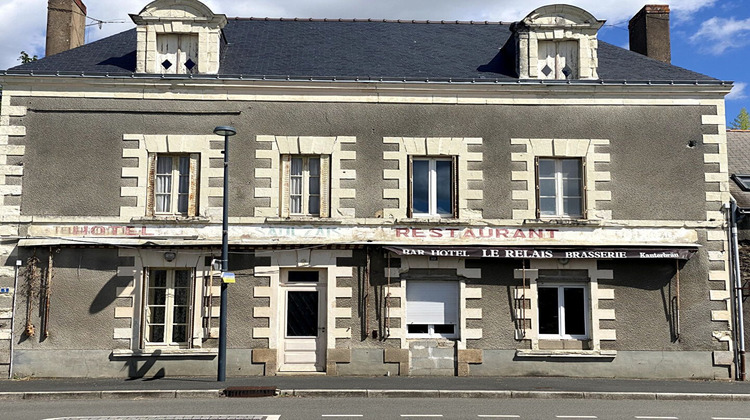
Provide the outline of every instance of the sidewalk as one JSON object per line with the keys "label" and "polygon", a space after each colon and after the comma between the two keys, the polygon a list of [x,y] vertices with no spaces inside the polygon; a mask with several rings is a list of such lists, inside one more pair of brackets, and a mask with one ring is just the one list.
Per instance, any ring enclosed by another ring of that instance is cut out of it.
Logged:
{"label": "sidewalk", "polygon": [[666,380],[592,379],[568,378],[502,377],[344,377],[312,376],[232,377],[221,383],[206,377],[191,377],[128,379],[50,379],[0,380],[0,400],[18,399],[153,398],[222,398],[224,389],[231,387],[276,387],[280,396],[317,397],[415,397],[448,398],[462,397],[497,398],[659,399],[686,399],[750,401],[750,382]]}

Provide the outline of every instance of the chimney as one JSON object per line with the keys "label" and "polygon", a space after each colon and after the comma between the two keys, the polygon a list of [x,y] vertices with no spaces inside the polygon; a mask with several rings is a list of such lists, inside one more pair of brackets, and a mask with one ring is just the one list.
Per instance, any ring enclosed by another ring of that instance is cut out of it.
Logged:
{"label": "chimney", "polygon": [[669,19],[670,10],[668,5],[646,5],[629,21],[629,36],[630,50],[667,63],[671,63],[671,53]]}
{"label": "chimney", "polygon": [[46,50],[45,55],[48,56],[80,46],[84,44],[85,27],[86,19],[86,7],[81,0],[48,0],[47,32],[46,35]]}

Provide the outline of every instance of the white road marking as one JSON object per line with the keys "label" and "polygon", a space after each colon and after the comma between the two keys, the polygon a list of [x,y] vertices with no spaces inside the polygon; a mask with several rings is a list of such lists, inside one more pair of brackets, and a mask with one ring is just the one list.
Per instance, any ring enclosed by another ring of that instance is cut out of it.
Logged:
{"label": "white road marking", "polygon": [[582,416],[564,415],[557,415],[554,417],[564,419],[598,419],[598,417],[596,416]]}
{"label": "white road marking", "polygon": [[321,417],[363,417],[363,415],[361,414],[322,414]]}
{"label": "white road marking", "polygon": [[736,418],[734,417],[730,418],[726,417],[712,417],[712,420],[750,420],[750,418]]}
{"label": "white road marking", "polygon": [[641,419],[660,420],[677,420],[680,418],[676,417],[667,417],[647,416],[636,416],[633,418],[637,419]]}
{"label": "white road marking", "polygon": [[402,414],[399,416],[404,417],[443,417],[443,415],[441,414]]}
{"label": "white road marking", "polygon": [[478,415],[478,417],[483,418],[520,418],[520,415]]}

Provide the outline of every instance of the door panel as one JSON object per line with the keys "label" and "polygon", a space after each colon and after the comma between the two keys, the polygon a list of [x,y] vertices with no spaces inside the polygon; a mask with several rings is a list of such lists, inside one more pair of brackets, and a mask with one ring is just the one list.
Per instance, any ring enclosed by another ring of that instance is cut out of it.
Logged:
{"label": "door panel", "polygon": [[326,335],[325,328],[326,323],[325,308],[325,289],[317,285],[290,286],[285,289],[285,299],[282,356],[279,371],[296,372],[312,372],[325,370]]}

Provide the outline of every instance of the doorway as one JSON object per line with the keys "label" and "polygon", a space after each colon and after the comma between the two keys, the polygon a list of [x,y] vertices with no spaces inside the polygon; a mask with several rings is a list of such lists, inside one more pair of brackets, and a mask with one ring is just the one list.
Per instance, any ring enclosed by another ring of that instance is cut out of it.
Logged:
{"label": "doorway", "polygon": [[290,270],[285,273],[281,286],[282,292],[282,307],[283,321],[281,325],[282,330],[280,335],[282,339],[280,365],[279,372],[320,372],[325,371],[326,340],[326,303],[327,299],[325,283],[320,281],[322,272],[310,270],[299,271]]}

